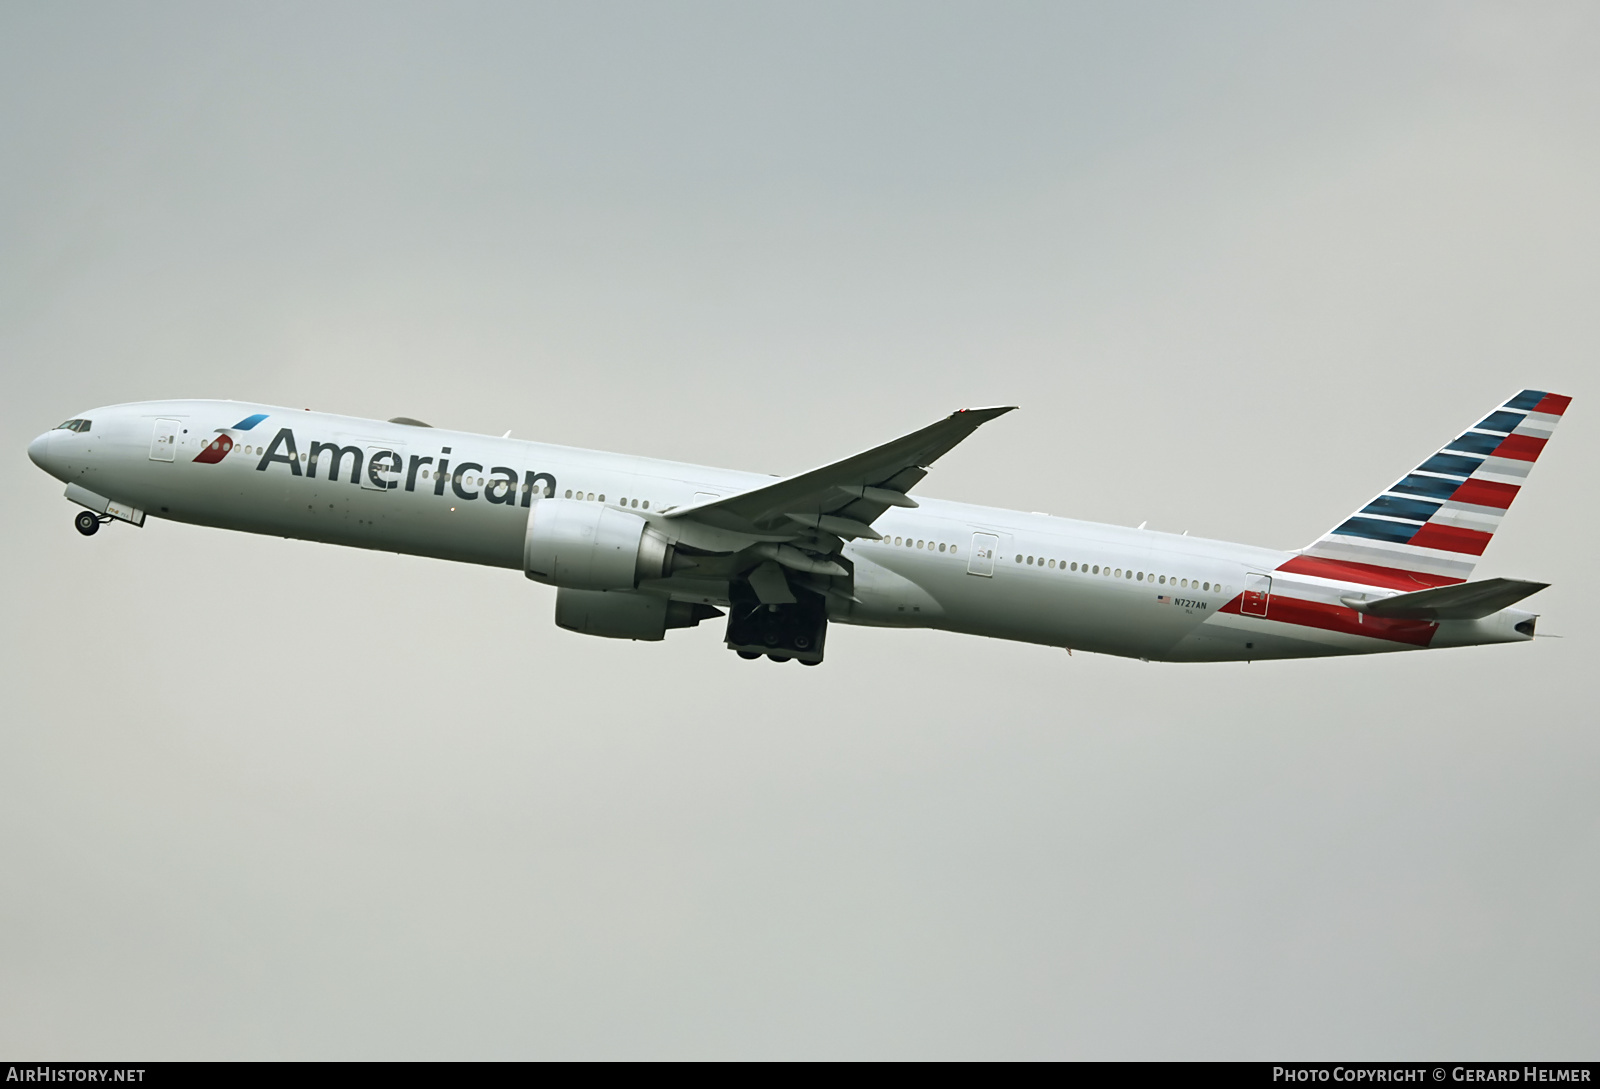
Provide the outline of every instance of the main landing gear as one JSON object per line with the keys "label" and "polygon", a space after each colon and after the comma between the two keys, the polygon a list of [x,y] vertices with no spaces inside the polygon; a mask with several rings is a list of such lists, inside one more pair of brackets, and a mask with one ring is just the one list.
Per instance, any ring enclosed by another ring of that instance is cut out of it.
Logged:
{"label": "main landing gear", "polygon": [[102,521],[107,521],[111,519],[100,516],[89,510],[84,510],[77,513],[74,520],[75,527],[79,533],[85,536],[92,536],[97,532]]}
{"label": "main landing gear", "polygon": [[794,589],[797,600],[792,603],[771,605],[760,602],[746,584],[735,584],[729,610],[726,642],[742,659],[755,660],[764,656],[775,663],[796,660],[807,666],[814,666],[822,662],[827,622],[825,602],[821,595],[805,589]]}

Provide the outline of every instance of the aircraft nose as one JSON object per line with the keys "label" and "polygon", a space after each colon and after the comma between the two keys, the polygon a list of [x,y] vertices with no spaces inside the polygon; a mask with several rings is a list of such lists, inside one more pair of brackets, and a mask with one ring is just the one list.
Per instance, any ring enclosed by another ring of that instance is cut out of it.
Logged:
{"label": "aircraft nose", "polygon": [[31,460],[41,469],[54,474],[55,460],[51,455],[50,450],[54,436],[54,431],[47,431],[31,441],[28,447],[28,454]]}

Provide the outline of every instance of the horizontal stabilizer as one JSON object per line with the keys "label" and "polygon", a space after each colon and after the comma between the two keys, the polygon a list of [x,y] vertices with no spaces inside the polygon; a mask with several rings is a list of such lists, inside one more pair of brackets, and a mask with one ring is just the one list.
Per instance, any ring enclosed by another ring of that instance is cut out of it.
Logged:
{"label": "horizontal stabilizer", "polygon": [[1546,583],[1504,578],[1497,578],[1435,588],[1373,600],[1348,597],[1342,599],[1345,604],[1363,614],[1390,619],[1429,620],[1471,620],[1483,618],[1510,606],[1547,587]]}

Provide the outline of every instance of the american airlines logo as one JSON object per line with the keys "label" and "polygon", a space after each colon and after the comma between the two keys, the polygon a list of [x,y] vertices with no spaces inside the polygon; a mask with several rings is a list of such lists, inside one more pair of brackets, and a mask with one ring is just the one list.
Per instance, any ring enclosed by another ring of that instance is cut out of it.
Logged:
{"label": "american airlines logo", "polygon": [[218,430],[218,435],[193,459],[195,463],[208,464],[220,463],[233,448],[236,442],[228,431],[249,431],[268,416],[263,412],[245,418],[231,428]]}
{"label": "american airlines logo", "polygon": [[[552,474],[497,465],[486,469],[482,463],[466,461],[450,466],[451,447],[441,447],[440,457],[415,455],[406,457],[396,450],[368,447],[369,455],[359,446],[312,440],[304,456],[290,427],[281,428],[258,461],[255,470],[265,472],[274,464],[283,464],[293,476],[316,480],[320,471],[329,482],[338,482],[347,475],[350,484],[371,489],[416,491],[420,476],[425,489],[431,484],[433,495],[444,496],[447,485],[456,498],[465,502],[482,498],[489,503],[516,506],[528,507],[537,488],[547,497],[552,496],[558,483]],[[214,448],[220,450],[211,461],[219,461],[234,444],[229,440],[225,448],[217,440],[201,454],[202,458]]]}

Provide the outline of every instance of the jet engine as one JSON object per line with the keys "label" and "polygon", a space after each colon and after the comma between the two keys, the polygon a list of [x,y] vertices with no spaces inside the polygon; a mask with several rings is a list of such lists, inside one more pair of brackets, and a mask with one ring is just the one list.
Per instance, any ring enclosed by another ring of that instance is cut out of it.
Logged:
{"label": "jet engine", "polygon": [[633,590],[642,580],[662,578],[671,574],[674,552],[673,545],[637,515],[592,502],[546,499],[530,507],[524,542],[524,570],[528,579],[573,590]]}
{"label": "jet engine", "polygon": [[555,621],[559,627],[584,634],[603,637],[653,641],[662,640],[667,629],[696,626],[701,620],[724,615],[721,610],[706,604],[672,601],[663,596],[635,591],[594,591],[563,588],[557,594]]}

